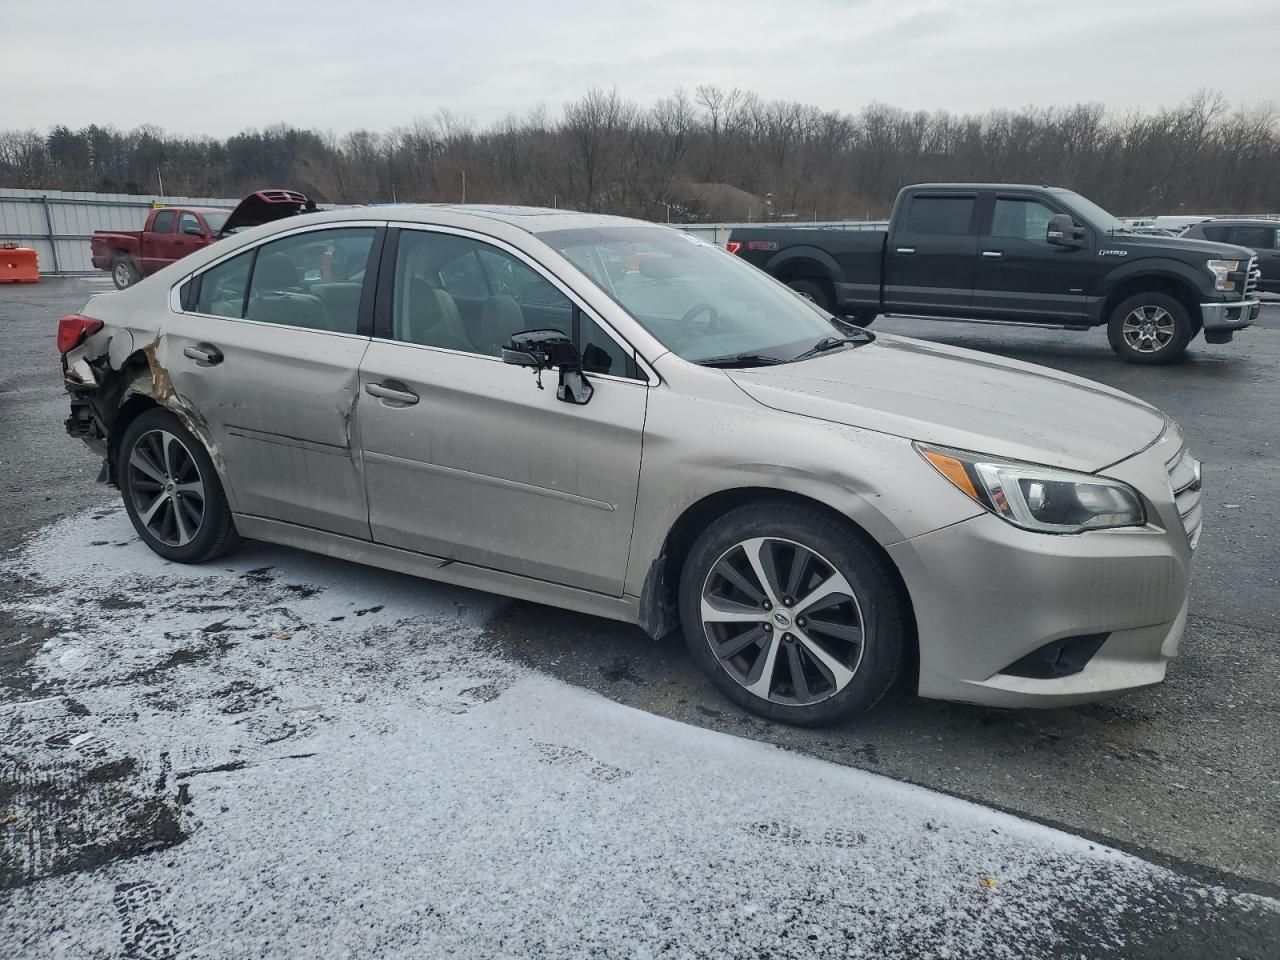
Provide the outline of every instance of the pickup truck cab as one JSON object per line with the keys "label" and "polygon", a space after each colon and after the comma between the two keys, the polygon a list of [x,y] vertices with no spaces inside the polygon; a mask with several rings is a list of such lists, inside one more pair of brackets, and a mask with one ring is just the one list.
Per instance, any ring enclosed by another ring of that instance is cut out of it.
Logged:
{"label": "pickup truck cab", "polygon": [[1025,324],[1079,330],[1106,325],[1113,350],[1128,363],[1160,364],[1176,360],[1199,331],[1209,343],[1229,343],[1235,331],[1251,325],[1259,313],[1257,259],[1249,249],[1208,241],[1135,234],[1108,212],[1072,191],[1053,187],[1007,184],[927,184],[905,187],[897,197],[887,230],[772,228],[734,229],[726,247],[826,309],[865,326],[881,313],[936,319]]}
{"label": "pickup truck cab", "polygon": [[234,208],[190,207],[162,207],[151,210],[141,231],[95,231],[90,240],[92,264],[96,268],[110,271],[117,289],[125,289],[141,279],[237,230],[269,222],[315,208],[304,194],[285,190],[262,190],[249,195]]}

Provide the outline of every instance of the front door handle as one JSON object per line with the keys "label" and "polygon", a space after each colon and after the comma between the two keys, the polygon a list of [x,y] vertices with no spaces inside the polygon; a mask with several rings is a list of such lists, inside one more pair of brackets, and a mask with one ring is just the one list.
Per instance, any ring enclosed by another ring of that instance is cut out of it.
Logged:
{"label": "front door handle", "polygon": [[983,258],[995,260],[1002,259],[1004,255],[1002,251],[986,250],[982,251]]}
{"label": "front door handle", "polygon": [[365,389],[368,394],[377,398],[406,406],[416,404],[419,400],[419,396],[405,388],[405,385],[396,381],[388,381],[388,383],[379,383],[373,382],[365,384]]}
{"label": "front door handle", "polygon": [[211,366],[221,363],[224,358],[222,353],[215,347],[208,344],[202,343],[195,346],[188,346],[183,349],[184,356],[194,361],[201,366]]}
{"label": "front door handle", "polygon": [[894,251],[898,254],[903,255],[910,255],[915,254],[916,250],[914,247],[899,247]]}

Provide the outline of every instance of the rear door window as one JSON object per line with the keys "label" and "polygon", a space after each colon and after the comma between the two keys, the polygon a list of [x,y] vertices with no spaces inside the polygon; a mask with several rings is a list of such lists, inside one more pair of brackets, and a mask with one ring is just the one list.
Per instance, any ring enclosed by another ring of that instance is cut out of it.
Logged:
{"label": "rear door window", "polygon": [[151,232],[161,234],[168,234],[173,232],[174,223],[176,215],[174,210],[161,210],[156,215],[153,221]]}
{"label": "rear door window", "polygon": [[1227,242],[1230,228],[1226,226],[1218,225],[1207,225],[1199,228],[1204,238],[1214,242]]}
{"label": "rear door window", "polygon": [[376,229],[370,227],[310,231],[261,245],[218,264],[200,274],[194,312],[332,332],[357,334],[361,301]]}
{"label": "rear door window", "polygon": [[906,232],[925,235],[964,235],[969,233],[975,201],[974,197],[951,197],[917,196],[911,199],[904,228]]}
{"label": "rear door window", "polygon": [[258,246],[250,282],[245,319],[324,331],[354,334],[358,332],[359,308],[375,231],[371,226],[306,232]]}
{"label": "rear door window", "polygon": [[199,279],[199,292],[194,308],[195,312],[222,317],[242,318],[250,271],[255,252],[250,251],[221,262],[203,273]]}

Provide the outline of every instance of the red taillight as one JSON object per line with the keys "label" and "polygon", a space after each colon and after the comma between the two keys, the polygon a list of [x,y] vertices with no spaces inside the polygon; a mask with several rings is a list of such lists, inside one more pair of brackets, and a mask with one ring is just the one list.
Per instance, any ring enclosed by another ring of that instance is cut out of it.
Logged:
{"label": "red taillight", "polygon": [[729,240],[726,244],[727,251],[735,255],[739,254],[740,250],[742,249],[743,243],[740,241]]}
{"label": "red taillight", "polygon": [[78,315],[63,317],[59,322],[57,336],[57,346],[59,353],[64,355],[76,347],[85,339],[103,329],[104,325],[103,321]]}

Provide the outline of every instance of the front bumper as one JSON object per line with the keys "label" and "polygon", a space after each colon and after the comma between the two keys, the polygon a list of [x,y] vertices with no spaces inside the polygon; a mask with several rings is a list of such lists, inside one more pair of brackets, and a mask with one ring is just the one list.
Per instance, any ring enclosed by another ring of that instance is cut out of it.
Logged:
{"label": "front bumper", "polygon": [[1208,330],[1231,330],[1242,329],[1251,325],[1256,321],[1260,311],[1260,300],[1249,300],[1200,304],[1203,329]]}
{"label": "front bumper", "polygon": [[[1185,622],[1193,550],[1170,487],[1167,461],[1181,446],[1181,438],[1174,427],[1159,444],[1103,473],[1129,483],[1142,494],[1148,514],[1147,526],[1067,535],[1039,534],[1019,529],[988,513],[888,547],[911,595],[918,630],[920,670],[918,692],[922,696],[1009,707],[1056,707],[1097,700],[1160,683],[1178,649]],[[1107,639],[1079,672],[1045,679],[1016,675],[1009,668],[1053,640],[1105,633]]]}

